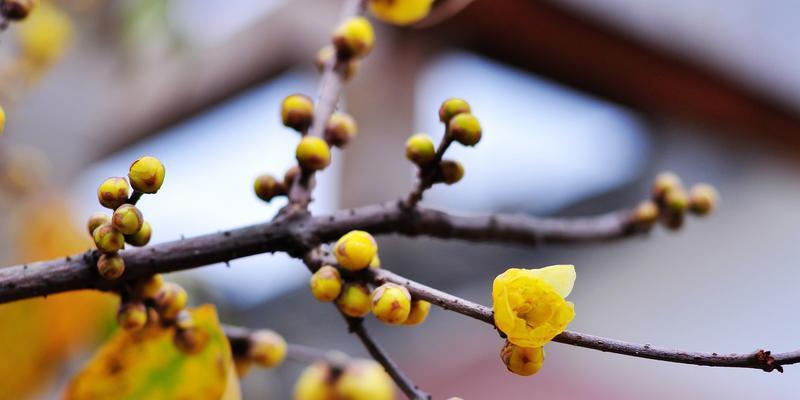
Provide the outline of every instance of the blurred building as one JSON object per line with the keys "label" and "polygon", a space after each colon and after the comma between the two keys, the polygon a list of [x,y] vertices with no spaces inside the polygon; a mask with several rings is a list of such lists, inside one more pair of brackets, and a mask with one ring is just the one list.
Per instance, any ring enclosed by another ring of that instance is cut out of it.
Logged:
{"label": "blurred building", "polygon": [[[689,183],[709,181],[721,190],[722,210],[705,220],[693,220],[678,234],[658,229],[648,237],[600,245],[526,248],[380,236],[382,264],[411,278],[488,305],[492,278],[510,266],[542,266],[557,263],[575,263],[579,276],[572,297],[577,313],[573,329],[636,342],[721,353],[797,349],[800,326],[793,317],[800,296],[793,286],[800,276],[792,261],[799,257],[800,217],[794,210],[800,191],[797,151],[800,140],[800,78],[794,73],[800,54],[792,39],[800,33],[795,2],[728,1],[442,0],[430,20],[411,28],[378,27],[376,48],[346,91],[344,105],[359,120],[360,136],[320,177],[315,213],[400,198],[412,186],[414,169],[403,157],[403,142],[417,130],[441,136],[436,111],[443,98],[466,97],[484,125],[484,140],[475,148],[456,148],[449,155],[464,162],[467,177],[456,186],[433,188],[424,203],[461,211],[495,211],[563,215],[586,215],[633,205],[647,195],[651,177],[663,169],[675,170]],[[142,154],[158,155],[167,165],[167,182],[157,198],[144,200],[141,207],[155,228],[155,243],[268,220],[282,204],[263,205],[251,192],[252,178],[266,171],[280,176],[293,162],[292,150],[300,137],[281,126],[277,109],[284,95],[317,91],[313,59],[337,20],[339,1],[320,0],[211,2],[134,0],[114,2],[59,2],[74,20],[75,33],[68,52],[37,83],[13,93],[15,118],[10,120],[0,149],[31,147],[42,151],[49,164],[48,180],[71,199],[77,221],[96,210],[94,192],[98,180],[125,170],[129,161]],[[436,309],[425,324],[415,329],[388,327],[371,320],[366,323],[416,382],[439,399],[457,395],[467,399],[552,399],[795,398],[797,386],[790,374],[676,365],[551,344],[543,371],[526,379],[507,373],[499,358],[500,338],[483,324]],[[348,335],[340,317],[308,296],[306,270],[285,255],[262,255],[174,275],[193,288],[192,300],[217,303],[226,322],[276,329],[294,342],[366,355],[358,340]],[[291,364],[273,371],[254,371],[243,383],[246,398],[288,398],[302,365]],[[14,249],[2,249],[10,261]]]}

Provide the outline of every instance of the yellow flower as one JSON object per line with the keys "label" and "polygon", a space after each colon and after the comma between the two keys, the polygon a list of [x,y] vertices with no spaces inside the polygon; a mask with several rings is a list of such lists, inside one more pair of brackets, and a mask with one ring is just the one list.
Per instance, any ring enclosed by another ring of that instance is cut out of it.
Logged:
{"label": "yellow flower", "polygon": [[401,25],[407,25],[419,21],[429,14],[433,0],[370,0],[369,7],[372,14],[377,18],[385,22]]}
{"label": "yellow flower", "polygon": [[574,304],[563,299],[571,292],[576,277],[574,265],[557,265],[539,269],[526,269],[510,268],[494,280],[492,292],[494,316],[496,326],[507,335],[509,341],[517,346],[530,348],[541,347],[565,330],[566,326],[574,317]]}

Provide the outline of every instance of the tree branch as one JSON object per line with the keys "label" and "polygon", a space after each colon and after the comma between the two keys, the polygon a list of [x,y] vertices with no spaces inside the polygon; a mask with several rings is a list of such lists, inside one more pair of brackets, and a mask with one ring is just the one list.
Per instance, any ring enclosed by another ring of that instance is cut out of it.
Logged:
{"label": "tree branch", "polygon": [[625,237],[640,232],[632,222],[630,211],[621,211],[599,216],[569,219],[545,218],[506,214],[460,215],[426,208],[404,209],[396,202],[339,211],[333,214],[313,217],[306,214],[290,214],[271,222],[128,250],[121,251],[127,269],[120,280],[110,281],[101,278],[96,270],[97,253],[93,250],[59,259],[14,266],[0,269],[0,303],[74,290],[88,289],[109,290],[116,288],[122,283],[155,274],[194,268],[262,253],[282,251],[299,258],[303,256],[306,250],[319,244],[334,241],[351,230],[360,229],[376,234],[395,233],[410,236],[421,235],[446,239],[459,239],[476,242],[513,243],[534,246],[544,243],[567,243],[600,241]]}
{"label": "tree branch", "polygon": [[356,334],[373,358],[382,365],[387,372],[409,399],[418,400],[430,400],[431,396],[416,386],[410,379],[388,355],[385,351],[371,336],[363,325],[363,319],[359,318],[351,318],[342,314],[347,322],[350,332]]}
{"label": "tree branch", "polygon": [[[560,343],[629,356],[670,362],[703,366],[750,368],[759,369],[769,372],[775,370],[783,373],[783,365],[800,363],[800,350],[776,354],[760,349],[748,354],[726,354],[697,352],[657,347],[647,344],[643,345],[571,331],[565,331],[552,340]],[[481,321],[494,326],[493,312],[490,308],[446,293],[400,276],[384,269],[367,271],[368,278],[376,284],[390,282],[405,286],[414,298],[424,300],[441,307]]]}

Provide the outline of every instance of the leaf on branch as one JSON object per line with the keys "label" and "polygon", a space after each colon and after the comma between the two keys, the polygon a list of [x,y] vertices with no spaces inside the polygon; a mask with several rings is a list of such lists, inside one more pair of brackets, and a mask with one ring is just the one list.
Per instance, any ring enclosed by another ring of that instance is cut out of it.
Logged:
{"label": "leaf on branch", "polygon": [[89,399],[212,399],[240,400],[239,386],[228,341],[221,328],[213,305],[205,305],[190,311],[200,332],[208,336],[208,342],[200,352],[190,355],[180,352],[173,343],[174,328],[164,328],[159,325],[150,325],[140,332],[132,333],[120,330],[100,349],[84,369],[70,383],[64,396],[66,400]]}

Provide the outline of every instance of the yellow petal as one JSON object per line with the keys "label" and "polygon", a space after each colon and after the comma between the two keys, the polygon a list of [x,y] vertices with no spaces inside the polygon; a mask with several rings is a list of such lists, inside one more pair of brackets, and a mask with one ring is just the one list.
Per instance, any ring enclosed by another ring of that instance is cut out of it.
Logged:
{"label": "yellow petal", "polygon": [[550,284],[562,297],[567,297],[572,291],[576,278],[576,273],[573,265],[555,265],[531,270],[533,274]]}

